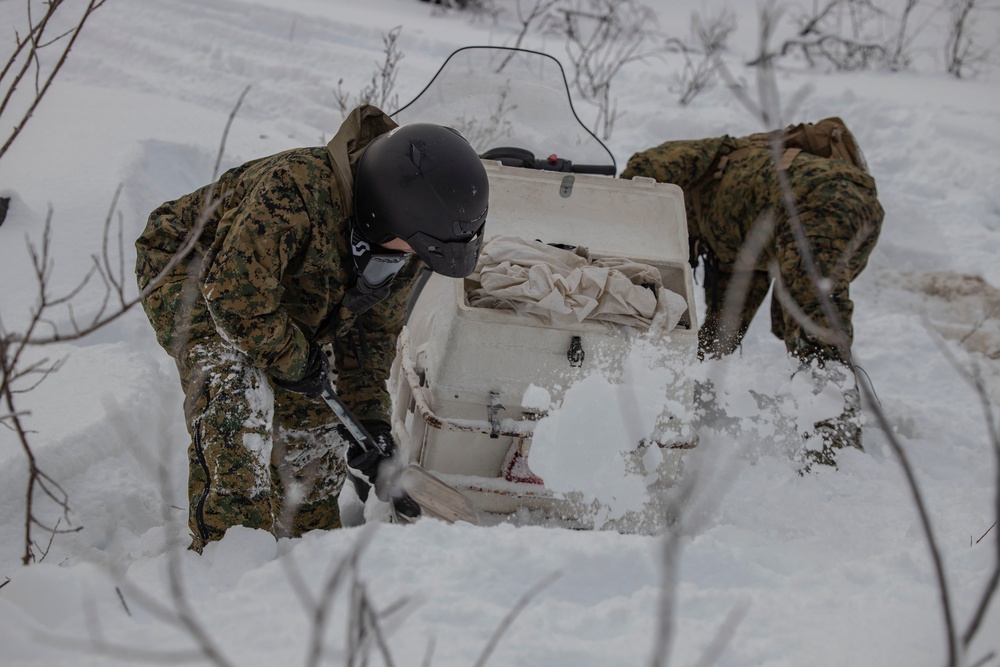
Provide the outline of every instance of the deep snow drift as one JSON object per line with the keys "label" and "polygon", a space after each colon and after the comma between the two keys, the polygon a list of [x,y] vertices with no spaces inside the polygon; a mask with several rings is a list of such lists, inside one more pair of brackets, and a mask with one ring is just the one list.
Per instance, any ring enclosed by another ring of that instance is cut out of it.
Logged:
{"label": "deep snow drift", "polygon": [[[231,665],[304,664],[309,648],[313,604],[333,569],[361,547],[359,561],[335,599],[325,638],[333,665],[347,645],[349,585],[362,586],[376,609],[390,611],[380,624],[395,664],[472,665],[511,609],[521,611],[490,658],[491,665],[635,665],[649,663],[660,621],[664,537],[505,525],[484,528],[436,523],[345,530],[276,543],[268,534],[238,528],[200,557],[186,551],[186,442],[175,370],[138,310],[81,343],[31,350],[34,357],[67,358],[60,371],[20,398],[41,467],[67,490],[78,532],[56,537],[41,564],[21,568],[27,464],[14,434],[0,429],[0,601],[0,665],[102,665],[143,656],[82,647],[96,638],[137,651],[185,652],[194,648],[191,637],[157,610],[172,603],[168,572],[179,572],[187,606]],[[208,182],[227,115],[245,86],[252,86],[228,136],[223,167],[291,147],[325,142],[341,122],[332,90],[358,90],[370,79],[386,30],[401,24],[400,102],[417,94],[451,50],[469,44],[511,44],[517,30],[511,19],[475,22],[412,0],[334,3],[317,0],[116,0],[94,14],[59,80],[0,166],[0,196],[12,196],[11,212],[0,230],[0,311],[5,329],[19,330],[37,293],[23,238],[39,242],[47,211],[52,207],[54,282],[63,289],[75,284],[100,249],[100,230],[119,183],[126,271],[133,260],[131,246],[152,207]],[[702,445],[685,460],[685,476],[699,480],[673,535],[682,548],[675,594],[673,664],[696,664],[730,614],[739,619],[718,665],[941,665],[946,656],[939,596],[925,540],[902,473],[880,426],[868,418],[864,452],[843,452],[839,469],[799,476],[793,456],[802,426],[824,409],[821,398],[801,391],[783,347],[758,317],[739,356],[686,370],[715,381],[723,417],[702,429]],[[1000,261],[1000,90],[993,70],[967,82],[946,78],[928,55],[915,74],[781,72],[778,83],[786,100],[807,83],[813,89],[790,120],[845,117],[866,152],[886,213],[884,232],[864,274],[853,286],[857,355],[915,468],[943,554],[957,625],[964,630],[998,555],[996,519],[997,472],[978,396],[941,350],[982,375],[994,412],[1000,400]],[[672,138],[741,134],[762,129],[721,85],[681,108],[670,86],[682,64],[676,56],[629,65],[613,83],[622,116],[608,145],[621,167],[632,153]],[[671,372],[638,353],[624,388],[593,376],[570,391],[546,428],[575,460],[602,461],[597,471],[566,466],[533,450],[559,483],[588,483],[630,499],[637,487],[615,471],[604,438],[637,425],[605,410],[627,395],[654,412]],[[968,656],[970,663],[1000,647],[1000,606],[995,602]],[[755,18],[743,7],[731,66],[752,84],[755,74],[738,66],[754,46]],[[702,2],[657,2],[662,27],[677,35]],[[0,25],[22,25],[23,3],[0,3]],[[81,294],[75,313],[92,312],[102,292],[98,284]],[[530,44],[566,61],[558,39],[536,37]],[[595,110],[577,100],[577,112],[588,122]],[[60,519],[54,507],[42,505],[42,516]]]}

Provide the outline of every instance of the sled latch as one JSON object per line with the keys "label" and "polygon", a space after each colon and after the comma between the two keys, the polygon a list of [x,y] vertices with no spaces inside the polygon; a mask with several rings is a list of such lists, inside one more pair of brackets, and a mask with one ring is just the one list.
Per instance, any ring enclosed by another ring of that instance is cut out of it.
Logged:
{"label": "sled latch", "polygon": [[560,196],[564,198],[568,198],[571,196],[575,179],[574,175],[567,175],[561,180],[560,191]]}
{"label": "sled latch", "polygon": [[500,401],[500,392],[495,390],[490,390],[490,400],[488,408],[488,420],[490,424],[490,439],[499,439],[501,432],[501,426],[499,416],[499,412],[506,409]]}
{"label": "sled latch", "polygon": [[569,348],[567,352],[567,357],[571,367],[582,367],[585,356],[585,352],[582,345],[582,340],[580,336],[572,336]]}

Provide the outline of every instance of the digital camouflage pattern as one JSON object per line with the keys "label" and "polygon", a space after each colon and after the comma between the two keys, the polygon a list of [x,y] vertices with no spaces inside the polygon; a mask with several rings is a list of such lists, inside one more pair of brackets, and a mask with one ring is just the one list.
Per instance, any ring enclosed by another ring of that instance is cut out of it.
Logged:
{"label": "digital camouflage pattern", "polygon": [[138,287],[143,291],[165,268],[202,218],[206,224],[190,255],[167,272],[161,283],[142,302],[161,346],[175,359],[185,393],[185,415],[190,435],[190,523],[196,549],[221,536],[230,525],[246,525],[285,534],[338,526],[337,495],[344,479],[343,446],[333,429],[336,419],[326,403],[276,388],[269,378],[297,380],[305,371],[310,341],[333,346],[337,391],[358,418],[388,421],[391,406],[386,384],[411,289],[422,264],[415,256],[395,278],[391,295],[358,318],[339,306],[345,292],[354,282],[352,253],[349,242],[354,165],[367,143],[396,125],[378,109],[365,105],[354,111],[328,146],[295,149],[246,163],[224,173],[217,182],[155,209],[136,245]]}
{"label": "digital camouflage pattern", "polygon": [[218,340],[194,345],[178,367],[186,391],[185,412],[192,441],[188,448],[189,472],[190,525],[194,549],[201,550],[206,542],[221,538],[230,526],[243,525],[270,530],[278,536],[296,536],[313,529],[330,529],[340,527],[338,496],[347,474],[343,456],[347,446],[338,433],[327,404],[271,386],[265,373],[230,345]]}
{"label": "digital camouflage pattern", "polygon": [[[784,287],[796,306],[820,328],[804,330],[799,320],[773,299],[771,309],[772,331],[785,342],[788,351],[802,358],[843,359],[840,349],[821,333],[829,327],[793,236],[771,150],[751,143],[748,138],[721,137],[698,140],[671,141],[632,156],[621,178],[641,176],[679,185],[684,191],[693,262],[704,259],[707,312],[698,337],[701,354],[720,355],[735,351],[771,284],[767,265],[774,263]],[[879,235],[883,215],[872,176],[844,160],[822,158],[803,152],[797,155],[786,172],[801,223],[817,268],[832,283],[831,297],[849,341],[853,339],[852,319],[853,305],[849,295],[849,283],[862,271]],[[733,326],[725,329],[722,317],[726,288],[737,280],[747,293]]]}

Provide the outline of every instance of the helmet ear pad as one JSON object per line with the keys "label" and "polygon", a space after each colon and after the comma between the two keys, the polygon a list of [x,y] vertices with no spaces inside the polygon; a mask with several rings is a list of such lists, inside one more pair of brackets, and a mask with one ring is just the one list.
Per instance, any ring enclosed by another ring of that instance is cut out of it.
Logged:
{"label": "helmet ear pad", "polygon": [[365,149],[358,163],[355,181],[355,202],[357,227],[364,237],[373,243],[383,243],[394,238],[404,238],[433,271],[448,273],[465,270],[468,261],[459,247],[445,248],[452,245],[469,246],[463,250],[477,258],[488,206],[489,182],[482,161],[468,142],[453,129],[438,125],[420,123],[399,127],[374,139]]}

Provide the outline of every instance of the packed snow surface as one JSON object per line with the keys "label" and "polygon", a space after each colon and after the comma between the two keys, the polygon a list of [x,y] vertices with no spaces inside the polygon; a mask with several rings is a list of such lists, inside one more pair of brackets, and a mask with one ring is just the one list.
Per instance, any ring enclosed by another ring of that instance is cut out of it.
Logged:
{"label": "packed snow surface", "polygon": [[[69,495],[69,516],[41,498],[35,510],[42,519],[76,531],[49,537],[35,527],[37,564],[22,568],[28,461],[14,432],[0,428],[0,665],[86,666],[198,657],[198,645],[185,623],[201,628],[220,664],[253,665],[341,664],[366,617],[355,603],[363,595],[379,617],[377,640],[367,633],[373,664],[468,666],[490,650],[488,665],[604,666],[650,664],[663,628],[672,628],[669,663],[690,666],[722,645],[718,665],[943,665],[948,657],[939,587],[905,474],[886,437],[890,430],[906,448],[940,548],[956,627],[965,631],[997,562],[997,462],[975,376],[994,418],[1000,398],[1000,88],[993,62],[965,81],[945,76],[931,27],[912,69],[898,74],[782,69],[777,84],[785,101],[809,87],[787,122],[839,115],[849,123],[865,151],[886,212],[883,234],[865,272],[853,285],[857,360],[874,387],[888,423],[878,423],[866,406],[865,451],[843,451],[838,467],[799,475],[803,431],[830,411],[837,398],[807,390],[761,312],[738,356],[684,369],[713,384],[717,416],[700,427],[700,445],[685,456],[680,511],[665,536],[506,524],[486,528],[435,522],[355,528],[277,541],[264,532],[236,528],[198,557],[186,547],[186,437],[176,372],[139,309],[80,342],[31,348],[24,362],[65,360],[57,372],[16,400],[40,466]],[[46,218],[51,215],[52,292],[65,293],[89,270],[118,186],[127,289],[132,290],[133,243],[152,208],[209,182],[228,115],[249,85],[225,144],[222,168],[292,147],[325,143],[342,120],[333,91],[360,91],[382,58],[383,34],[400,25],[399,102],[417,95],[452,50],[470,44],[512,45],[519,27],[512,16],[474,19],[415,0],[368,0],[358,3],[311,0],[115,0],[95,12],[52,89],[0,165],[0,196],[11,197],[10,213],[0,229],[0,310],[5,331],[20,331],[38,297],[25,239],[40,245]],[[550,410],[531,453],[534,469],[557,489],[586,488],[609,499],[608,516],[643,502],[644,484],[628,473],[619,452],[650,433],[677,369],[660,366],[639,347],[618,381],[598,373],[566,389],[557,405],[543,386],[532,389],[531,403]],[[631,154],[669,139],[749,133],[763,128],[725,86],[716,86],[682,108],[674,85],[684,60],[677,54],[630,63],[611,88],[622,115],[608,143],[621,169]],[[754,54],[757,26],[751,3],[729,3],[740,20],[726,63],[753,88],[757,74],[741,65]],[[969,665],[1000,648],[1000,603],[994,602],[966,656]],[[692,12],[711,2],[652,2],[663,30],[684,36]],[[24,2],[0,2],[4,45],[24,22]],[[90,283],[74,301],[80,322],[98,309],[103,286]],[[567,61],[561,40],[534,34],[525,43]],[[575,99],[578,115],[589,124],[597,109]],[[317,633],[317,608],[329,611]]]}

